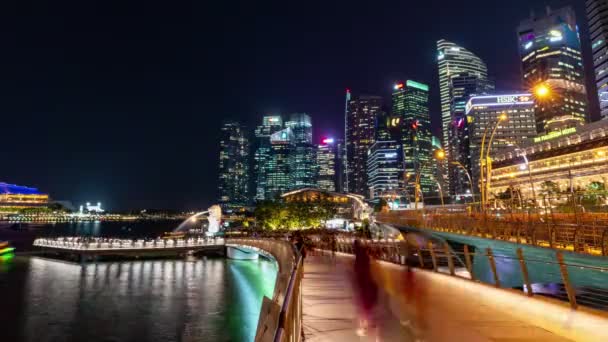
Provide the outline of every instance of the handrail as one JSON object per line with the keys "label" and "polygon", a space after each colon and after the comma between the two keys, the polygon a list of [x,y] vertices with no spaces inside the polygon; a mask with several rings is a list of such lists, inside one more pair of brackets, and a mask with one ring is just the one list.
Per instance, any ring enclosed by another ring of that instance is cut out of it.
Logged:
{"label": "handrail", "polygon": [[243,245],[261,249],[273,256],[279,267],[272,299],[264,297],[259,318],[255,341],[266,342],[301,341],[302,333],[302,292],[301,282],[303,274],[303,260],[299,251],[288,241],[276,239],[250,238],[226,238],[226,246]]}
{"label": "handrail", "polygon": [[[383,239],[379,240],[360,239],[361,243],[376,259],[405,266],[431,269],[436,272],[478,282],[482,281],[503,289],[520,288],[528,296],[534,296],[538,290],[531,285],[549,283],[546,279],[551,279],[550,283],[558,283],[563,284],[563,289],[558,291],[554,296],[570,303],[571,307],[575,310],[580,305],[608,310],[608,288],[598,288],[588,284],[581,284],[581,278],[583,283],[591,281],[598,286],[605,284],[608,277],[608,267],[593,265],[584,265],[577,262],[565,262],[563,253],[559,250],[555,252],[554,259],[549,258],[545,259],[525,256],[521,247],[517,249],[515,255],[496,253],[490,248],[473,252],[465,245],[464,252],[457,252],[449,248],[436,245],[430,241],[427,246],[419,245],[417,241]],[[354,254],[353,244],[355,237],[336,237],[336,247],[338,252]],[[491,274],[483,279],[478,279],[472,265],[473,257],[475,262],[487,262]],[[313,240],[316,248],[330,250],[330,246],[316,236]],[[521,282],[516,286],[512,285],[514,272],[516,273],[518,268]],[[499,268],[495,266],[497,261],[511,264],[511,268]],[[454,266],[455,261],[460,263],[459,267]],[[456,271],[457,267],[463,271]]]}

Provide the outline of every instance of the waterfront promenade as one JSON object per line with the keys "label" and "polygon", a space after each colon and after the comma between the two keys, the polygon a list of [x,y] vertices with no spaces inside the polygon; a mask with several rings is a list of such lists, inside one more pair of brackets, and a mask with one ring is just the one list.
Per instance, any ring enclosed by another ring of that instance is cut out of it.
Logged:
{"label": "waterfront promenade", "polygon": [[539,297],[530,298],[513,290],[498,289],[491,286],[432,272],[415,269],[410,272],[402,266],[381,262],[377,263],[376,274],[381,294],[374,313],[377,329],[371,329],[365,337],[357,336],[357,307],[352,280],[352,256],[340,254],[333,261],[328,254],[308,256],[305,265],[305,276],[303,280],[304,332],[307,341],[323,342],[328,341],[542,341],[546,342],[561,341],[608,341],[608,315],[583,309],[573,310],[565,303]]}

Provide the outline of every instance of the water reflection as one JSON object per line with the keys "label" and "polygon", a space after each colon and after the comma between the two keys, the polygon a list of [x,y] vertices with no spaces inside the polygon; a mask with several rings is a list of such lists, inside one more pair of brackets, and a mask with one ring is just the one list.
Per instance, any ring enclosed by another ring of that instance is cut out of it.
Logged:
{"label": "water reflection", "polygon": [[187,260],[157,260],[103,263],[77,264],[39,258],[20,258],[15,267],[3,269],[0,279],[14,279],[7,285],[13,287],[22,286],[20,298],[2,310],[15,311],[18,315],[8,319],[6,326],[18,330],[14,335],[19,336],[25,341],[241,341],[253,340],[261,303],[262,295],[271,296],[276,275],[276,266],[268,261],[234,261],[218,258],[211,258]]}

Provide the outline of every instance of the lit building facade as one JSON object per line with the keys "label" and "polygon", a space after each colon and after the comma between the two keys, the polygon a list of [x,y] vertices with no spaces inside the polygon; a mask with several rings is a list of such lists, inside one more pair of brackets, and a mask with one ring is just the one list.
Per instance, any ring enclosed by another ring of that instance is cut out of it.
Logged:
{"label": "lit building facade", "polygon": [[461,162],[466,168],[469,160],[469,135],[468,128],[464,113],[464,108],[470,96],[487,94],[493,91],[494,87],[489,78],[487,66],[483,60],[470,51],[452,42],[442,39],[437,42],[437,57],[441,106],[442,130],[442,137],[443,148],[446,154],[446,159],[443,165],[443,176],[447,181],[444,191],[452,195],[461,194],[466,176],[463,170],[454,166],[451,162]]}
{"label": "lit building facade", "polygon": [[268,186],[267,182],[269,169],[271,167],[272,147],[270,139],[271,135],[283,129],[283,121],[281,116],[274,115],[272,116],[264,116],[262,125],[258,126],[255,130],[255,142],[254,165],[255,200],[260,201],[273,198],[267,198],[266,195],[268,192]]}
{"label": "lit building facade", "polygon": [[536,129],[539,134],[585,124],[588,120],[587,98],[585,86],[584,70],[578,29],[574,11],[570,6],[556,10],[547,9],[547,13],[542,16],[534,16],[521,22],[518,28],[519,48],[522,63],[523,81],[526,89],[532,89],[542,84],[549,88],[549,93],[538,97],[535,111],[536,121]]}
{"label": "lit building facade", "polygon": [[594,72],[598,93],[597,95],[599,100],[602,120],[608,118],[608,0],[586,0],[586,9],[593,56]]}
{"label": "lit building facade", "polygon": [[420,172],[420,184],[421,190],[425,195],[436,193],[437,187],[433,175],[433,152],[429,105],[429,85],[409,80],[404,83],[397,83],[392,94],[392,114],[391,123],[395,120],[400,120],[401,131],[400,136],[400,142],[402,146],[402,156],[404,171],[411,176],[406,185],[410,193],[414,193],[416,175]]}
{"label": "lit building facade", "polygon": [[250,148],[246,130],[240,123],[232,121],[228,121],[223,123],[221,130],[219,164],[219,180],[218,184],[219,198],[219,204],[223,206],[232,207],[245,206],[249,201],[249,182]]}
{"label": "lit building facade", "polygon": [[317,148],[317,154],[316,163],[318,168],[317,185],[318,188],[325,191],[335,192],[338,190],[340,181],[339,172],[339,152],[340,144],[336,142],[333,138],[325,138]]}
{"label": "lit building facade", "polygon": [[290,129],[293,134],[293,146],[290,152],[290,167],[289,176],[291,177],[290,190],[302,188],[310,188],[316,186],[317,167],[316,162],[316,147],[312,142],[312,122],[310,116],[304,113],[297,113],[290,115],[290,120],[285,123],[285,127]]}
{"label": "lit building facade", "polygon": [[34,207],[44,207],[48,205],[49,201],[49,195],[41,192],[35,188],[0,182],[0,211],[8,211]]}
{"label": "lit building facade", "polygon": [[346,149],[346,176],[345,183],[347,187],[344,192],[352,193],[362,195],[368,194],[367,179],[367,160],[368,150],[375,141],[375,127],[377,118],[381,110],[382,102],[382,98],[378,96],[351,96],[347,91],[346,120],[346,135],[345,139]]}
{"label": "lit building facade", "polygon": [[291,165],[292,159],[291,155],[295,146],[295,138],[291,128],[285,128],[270,135],[270,143],[271,147],[270,156],[267,162],[266,169],[266,185],[264,195],[264,199],[269,200],[279,199],[280,195],[292,189],[293,187],[291,172],[292,168]]}
{"label": "lit building facade", "polygon": [[458,166],[452,163],[447,164],[448,175],[447,176],[450,184],[449,191],[451,196],[460,196],[464,194],[470,189],[468,177],[466,171],[471,172],[471,160],[469,126],[466,115],[466,105],[471,97],[477,95],[488,95],[493,88],[493,86],[486,78],[474,73],[464,72],[451,77],[450,86],[450,101],[451,121],[448,134],[449,140],[449,146],[446,153],[450,156],[449,162],[459,162],[463,167]]}
{"label": "lit building facade", "polygon": [[[532,95],[528,93],[520,93],[522,94],[479,96],[472,97],[467,104],[466,111],[470,135],[470,156],[471,174],[474,190],[479,190],[481,146],[483,142],[485,155],[489,146],[489,157],[491,158],[512,146],[519,146],[537,135],[534,114],[534,101]],[[499,120],[500,115],[506,115],[506,120]],[[495,133],[492,138],[493,127],[496,127]],[[492,139],[490,147],[490,137]]]}
{"label": "lit building facade", "polygon": [[369,197],[373,199],[384,197],[401,197],[404,193],[403,153],[400,141],[377,141],[370,147],[367,162]]}
{"label": "lit building facade", "polygon": [[[491,176],[490,193],[496,198],[512,191],[518,194],[522,202],[536,202],[537,207],[542,207],[556,205],[555,201],[566,200],[570,194],[588,190],[606,190],[608,178],[608,121],[603,120],[582,126],[569,128],[531,139],[519,148],[514,147],[495,156]],[[554,202],[548,205],[547,198]]]}
{"label": "lit building facade", "polygon": [[489,83],[487,65],[477,56],[468,50],[452,42],[442,39],[437,42],[437,53],[439,80],[439,85],[441,104],[442,132],[442,139],[444,149],[449,157],[449,137],[450,127],[452,123],[452,108],[453,98],[457,96],[453,82],[454,77],[465,74],[476,78],[481,82]]}

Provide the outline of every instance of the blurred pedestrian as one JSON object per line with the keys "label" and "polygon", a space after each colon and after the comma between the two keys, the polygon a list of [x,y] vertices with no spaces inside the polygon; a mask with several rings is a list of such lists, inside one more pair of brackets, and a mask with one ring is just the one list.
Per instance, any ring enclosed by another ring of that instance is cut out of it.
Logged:
{"label": "blurred pedestrian", "polygon": [[356,239],[354,243],[354,252],[355,256],[354,269],[354,277],[359,309],[359,319],[357,333],[359,336],[363,336],[367,335],[372,317],[372,311],[378,299],[378,287],[372,275],[372,260],[366,247],[362,245],[360,240]]}

